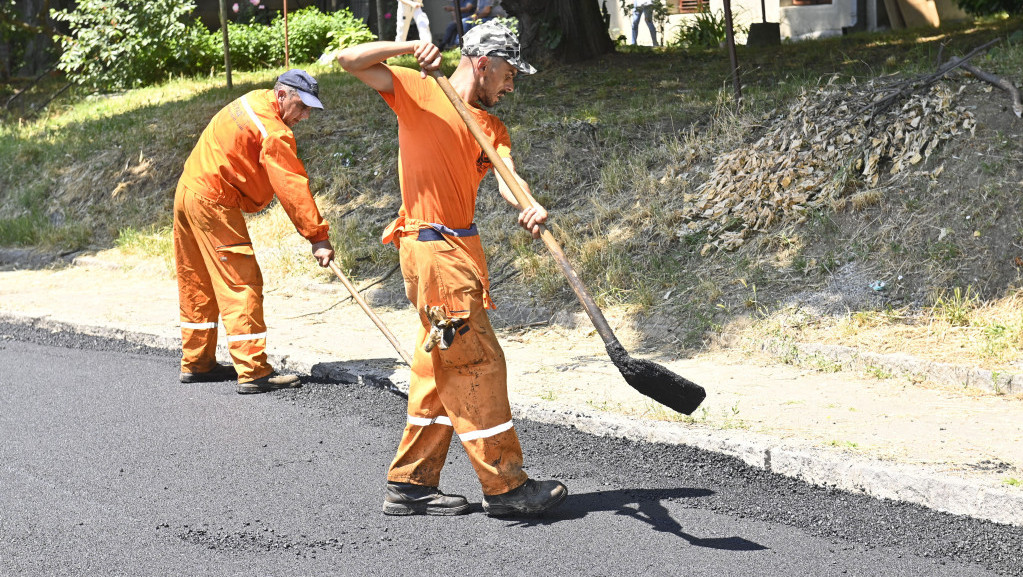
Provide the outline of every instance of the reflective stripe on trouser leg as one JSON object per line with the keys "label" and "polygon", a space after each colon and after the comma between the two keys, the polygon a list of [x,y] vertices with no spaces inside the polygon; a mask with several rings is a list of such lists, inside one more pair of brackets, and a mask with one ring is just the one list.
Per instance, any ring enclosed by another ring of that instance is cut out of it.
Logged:
{"label": "reflective stripe on trouser leg", "polygon": [[233,361],[238,370],[238,382],[247,382],[269,374],[273,371],[266,359],[266,331],[260,333],[232,334],[227,334],[228,348]]}
{"label": "reflective stripe on trouser leg", "polygon": [[[433,352],[442,357],[442,361],[436,368],[439,395],[448,410],[448,414],[480,480],[484,495],[502,494],[519,486],[528,479],[522,468],[523,460],[522,452],[513,423],[507,389],[506,362],[481,301],[473,305],[467,324],[471,329],[456,337],[451,347],[443,352],[436,347]],[[458,350],[460,339],[462,347],[482,351],[483,361],[477,364],[463,365],[456,361],[449,365],[443,361],[444,356],[466,354]]]}
{"label": "reflective stripe on trouser leg", "polygon": [[211,371],[216,362],[215,351],[216,353],[218,325],[214,322],[200,323],[181,322],[182,348],[183,353],[181,367],[183,372],[197,373]]}
{"label": "reflective stripe on trouser leg", "polygon": [[[439,423],[419,425],[419,419],[447,416],[458,434],[478,476],[485,494],[501,494],[520,485],[527,479],[522,467],[522,452],[511,421],[511,412],[507,394],[505,359],[483,306],[481,286],[469,269],[458,262],[457,253],[450,253],[439,259],[434,258],[438,246],[447,253],[443,243],[425,243],[406,236],[401,241],[401,258],[407,296],[420,312],[421,325],[415,349],[409,393],[408,413],[410,417],[388,476],[391,481],[438,485],[453,429]],[[448,350],[442,351],[436,346],[430,354],[421,348],[427,337],[429,322],[423,311],[430,290],[435,289],[438,282],[447,284],[459,293],[459,306],[469,310],[468,321]]]}
{"label": "reflective stripe on trouser leg", "polygon": [[[441,471],[445,463],[453,431],[450,420],[446,416],[443,405],[434,386],[430,356],[417,347],[413,355],[412,374],[408,399],[408,419],[395,457],[389,469],[388,480],[392,482],[401,482],[427,486],[439,486]],[[420,360],[420,355],[427,357]]]}
{"label": "reflective stripe on trouser leg", "polygon": [[179,185],[175,195],[174,205],[173,246],[176,274],[179,291],[179,315],[181,323],[182,348],[181,371],[193,373],[210,371],[216,361],[218,307],[210,278],[197,238],[185,213],[183,200],[185,192]]}
{"label": "reflective stripe on trouser leg", "polygon": [[195,239],[205,267],[208,284],[201,286],[186,286],[182,291],[182,300],[186,298],[186,290],[204,293],[211,292],[219,309],[228,341],[228,347],[241,383],[267,375],[273,370],[267,361],[265,350],[266,328],[263,317],[262,275],[254,255],[242,212],[239,208],[226,207],[185,189],[182,195],[183,215],[186,219]]}

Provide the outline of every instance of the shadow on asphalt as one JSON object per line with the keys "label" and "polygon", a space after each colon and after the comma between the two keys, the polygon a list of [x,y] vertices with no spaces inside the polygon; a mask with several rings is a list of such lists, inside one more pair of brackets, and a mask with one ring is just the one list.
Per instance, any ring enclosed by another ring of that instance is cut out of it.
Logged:
{"label": "shadow on asphalt", "polygon": [[694,546],[733,551],[756,551],[768,549],[761,544],[739,537],[701,538],[685,532],[681,524],[673,518],[667,507],[662,503],[666,500],[684,500],[710,496],[715,493],[708,489],[686,488],[671,489],[625,489],[570,495],[562,505],[541,518],[515,520],[514,524],[524,526],[547,525],[562,521],[578,519],[595,512],[604,511],[633,518],[649,525],[652,530],[675,535],[684,539]]}

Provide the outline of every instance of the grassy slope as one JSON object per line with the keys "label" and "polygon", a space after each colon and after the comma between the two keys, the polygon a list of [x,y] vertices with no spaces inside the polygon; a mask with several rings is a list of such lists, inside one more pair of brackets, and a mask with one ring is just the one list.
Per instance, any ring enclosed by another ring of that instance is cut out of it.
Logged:
{"label": "grassy slope", "polygon": [[[740,330],[736,319],[754,318],[758,332],[768,328],[780,336],[846,342],[881,327],[889,332],[919,329],[919,307],[937,303],[968,310],[973,303],[936,298],[941,288],[968,287],[988,299],[1014,295],[1016,275],[998,251],[1020,242],[1019,206],[1012,194],[1021,145],[1005,133],[1016,119],[989,109],[973,141],[952,144],[930,163],[950,163],[939,183],[898,182],[859,210],[816,214],[802,226],[771,231],[736,252],[699,256],[700,246],[676,235],[685,193],[692,193],[707,174],[715,156],[739,146],[752,137],[765,112],[788,103],[802,88],[823,82],[931,69],[939,55],[961,54],[993,37],[1007,37],[1021,26],[1017,19],[938,32],[927,30],[857,36],[739,52],[745,100],[739,112],[731,101],[728,57],[722,52],[697,53],[626,51],[572,67],[548,67],[519,85],[497,110],[511,130],[519,169],[552,215],[552,227],[601,306],[625,306],[650,342],[692,347],[716,332]],[[216,79],[182,79],[154,88],[83,100],[55,109],[43,120],[4,130],[0,148],[0,243],[35,245],[54,251],[121,246],[121,250],[151,253],[166,260],[171,200],[180,167],[208,118],[238,93],[269,84],[275,71],[238,75],[230,92]],[[299,148],[347,269],[364,280],[386,273],[396,262],[394,251],[375,240],[398,206],[394,116],[378,96],[337,69],[310,67],[320,80],[327,111],[296,127]],[[498,301],[525,300],[537,308],[575,308],[573,297],[549,258],[515,224],[490,178],[481,189],[477,220],[485,232]],[[298,276],[327,280],[327,274],[309,265],[307,249],[278,208],[250,220],[270,284]],[[859,288],[873,279],[903,277],[882,298],[862,301],[861,310],[839,311],[828,321],[775,313],[789,298],[832,287],[839,270],[856,270]],[[1000,361],[1018,349],[1023,322],[1011,306],[976,327],[1002,326],[997,352],[988,340],[977,356]],[[1005,40],[992,56],[977,63],[987,70],[1014,79],[1021,65],[1020,48]],[[975,250],[970,223],[958,217],[968,208],[985,222],[983,250]],[[935,226],[955,233],[935,241]],[[985,96],[989,102],[1008,102],[998,93]],[[975,86],[970,94],[984,102],[983,90]]]}

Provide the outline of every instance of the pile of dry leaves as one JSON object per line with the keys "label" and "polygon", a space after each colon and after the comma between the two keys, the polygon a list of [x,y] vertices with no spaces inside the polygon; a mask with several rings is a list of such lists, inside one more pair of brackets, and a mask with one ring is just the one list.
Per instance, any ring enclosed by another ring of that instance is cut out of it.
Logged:
{"label": "pile of dry leaves", "polygon": [[707,182],[685,198],[684,218],[686,223],[679,236],[704,233],[708,239],[701,252],[705,254],[715,249],[736,250],[754,233],[775,225],[802,222],[812,209],[841,202],[857,180],[862,186],[875,187],[884,172],[894,176],[928,158],[942,142],[964,133],[974,134],[975,122],[973,115],[955,102],[964,87],[952,88],[949,82],[934,83],[925,90],[902,97],[897,104],[884,107],[878,105],[886,95],[892,96],[894,83],[872,82],[843,86],[827,86],[803,94],[784,112],[766,120],[766,133],[757,141],[719,157]]}

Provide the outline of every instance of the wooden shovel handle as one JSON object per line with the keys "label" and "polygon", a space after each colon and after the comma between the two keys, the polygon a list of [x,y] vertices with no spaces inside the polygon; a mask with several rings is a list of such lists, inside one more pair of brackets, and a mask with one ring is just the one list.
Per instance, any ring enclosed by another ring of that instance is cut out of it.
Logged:
{"label": "wooden shovel handle", "polygon": [[400,346],[399,342],[383,322],[372,310],[366,302],[361,296],[356,288],[343,273],[334,260],[329,261],[329,267],[344,285],[353,298],[381,331],[408,366],[412,367],[412,357]]}
{"label": "wooden shovel handle", "polygon": [[[520,187],[516,178],[481,129],[447,78],[439,70],[431,73],[466,125],[469,130],[485,152],[496,170],[522,207],[532,207],[531,199]],[[606,345],[618,344],[618,341],[607,321],[567,259],[560,245],[544,224],[539,224],[541,238],[552,254],[589,317]]]}

